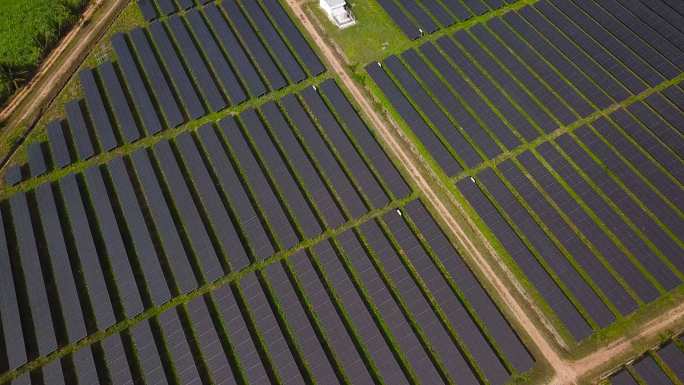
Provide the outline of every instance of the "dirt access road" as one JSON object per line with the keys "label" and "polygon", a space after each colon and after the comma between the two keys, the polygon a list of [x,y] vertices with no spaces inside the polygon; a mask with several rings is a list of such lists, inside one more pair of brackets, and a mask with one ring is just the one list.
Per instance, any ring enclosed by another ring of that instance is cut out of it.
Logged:
{"label": "dirt access road", "polygon": [[0,113],[0,122],[4,122],[7,130],[18,129],[21,125],[27,127],[26,132],[22,133],[22,140],[17,143],[2,160],[0,167],[4,167],[31,130],[51,101],[59,92],[86,57],[91,46],[96,43],[116,16],[130,0],[95,0],[85,11],[77,24],[59,43],[42,63],[31,81],[17,93]]}
{"label": "dirt access road", "polygon": [[680,323],[684,317],[684,304],[644,324],[636,335],[618,340],[607,346],[592,352],[580,359],[573,361],[564,358],[545,334],[541,332],[526,310],[530,304],[520,302],[514,293],[515,288],[500,277],[495,268],[473,243],[448,207],[453,207],[454,202],[444,202],[434,187],[434,181],[413,161],[411,145],[399,135],[399,129],[391,126],[373,107],[372,103],[357,83],[352,80],[340,58],[320,34],[304,9],[304,0],[286,0],[288,5],[307,31],[329,64],[329,68],[339,77],[388,146],[390,150],[402,163],[423,194],[443,221],[471,255],[476,266],[489,280],[494,289],[535,345],[542,357],[546,359],[554,373],[548,381],[551,384],[565,385],[576,384],[581,380],[587,381],[586,375],[598,375],[612,368],[605,366],[614,358],[627,354],[633,350],[635,343],[652,338]]}

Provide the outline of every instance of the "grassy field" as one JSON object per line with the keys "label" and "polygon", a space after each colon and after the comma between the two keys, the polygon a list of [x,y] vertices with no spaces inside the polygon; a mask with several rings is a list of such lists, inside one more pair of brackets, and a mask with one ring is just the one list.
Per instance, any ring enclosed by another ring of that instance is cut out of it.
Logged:
{"label": "grassy field", "polygon": [[54,45],[65,31],[77,20],[81,11],[87,3],[87,0],[1,0],[0,5],[0,104],[4,103],[14,90],[27,81],[41,60]]}

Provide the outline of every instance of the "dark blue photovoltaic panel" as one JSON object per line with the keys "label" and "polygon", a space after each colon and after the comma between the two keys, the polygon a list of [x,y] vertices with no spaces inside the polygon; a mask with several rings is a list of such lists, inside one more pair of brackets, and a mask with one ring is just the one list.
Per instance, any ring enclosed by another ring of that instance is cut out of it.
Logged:
{"label": "dark blue photovoltaic panel", "polygon": [[[173,272],[174,277],[180,293],[187,293],[196,288],[197,283],[182,241],[174,223],[172,214],[170,210],[171,205],[166,200],[147,153],[145,149],[134,152],[130,156],[137,178],[146,201],[146,205],[151,212],[151,216],[156,226],[156,230],[161,242],[161,246]],[[203,258],[205,253],[200,254]]]}
{"label": "dark blue photovoltaic panel", "polygon": [[621,371],[617,373],[617,374],[610,377],[610,383],[613,385],[639,385],[636,381],[632,376],[627,370],[621,370]]}
{"label": "dark blue photovoltaic panel", "polygon": [[447,175],[454,175],[463,170],[456,161],[449,153],[422,118],[381,67],[376,63],[371,63],[366,68],[366,70],[383,92],[409,126],[422,142],[431,155],[444,170]]}
{"label": "dark blue photovoltaic panel", "polygon": [[647,355],[635,363],[633,367],[638,376],[642,378],[646,384],[663,385],[673,385],[673,383],[652,357]]}
{"label": "dark blue photovoltaic panel", "polygon": [[[54,195],[50,184],[42,184],[35,189],[35,198],[45,241],[45,247],[49,255],[55,282],[60,303],[68,340],[70,342],[76,342],[87,335],[85,322],[76,284],[59,218]],[[2,258],[2,246],[0,246],[0,258]],[[13,291],[8,294],[13,295]],[[0,230],[2,229],[0,222]]]}
{"label": "dark blue photovoltaic panel", "polygon": [[159,305],[167,301],[171,295],[161,267],[158,255],[156,251],[133,187],[122,158],[114,158],[107,166],[118,200],[128,231],[128,236],[130,237],[148,289],[153,303]]}
{"label": "dark blue photovoltaic panel", "polygon": [[349,138],[345,133],[320,96],[313,88],[308,88],[301,92],[301,95],[318,124],[324,134],[335,148],[341,159],[346,165],[353,177],[372,205],[377,208],[385,206],[389,201],[388,197],[381,187],[368,166],[353,146]]}
{"label": "dark blue photovoltaic panel", "polygon": [[[650,152],[652,156],[656,157],[667,169],[671,173],[681,181],[679,182],[684,182],[684,171],[680,165],[674,166],[682,161],[678,159],[673,159],[670,155],[673,151],[675,155],[684,156],[684,137],[676,129],[672,127],[643,102],[639,102],[631,105],[626,109],[634,116],[627,116],[624,110],[620,110],[613,114],[612,116],[624,130],[628,132],[639,144]],[[657,136],[660,141],[654,139],[653,135]],[[662,161],[663,156],[668,160]],[[665,148],[666,145],[670,149]]]}
{"label": "dark blue photovoltaic panel", "polygon": [[192,8],[194,5],[195,7],[195,2],[192,0],[176,0],[176,1],[180,7],[180,9],[185,10]]}
{"label": "dark blue photovoltaic panel", "polygon": [[[465,138],[458,128],[454,126],[446,115],[419,84],[412,74],[407,69],[396,56],[392,56],[386,59],[384,63],[398,80],[406,92],[418,107],[427,117],[450,146],[453,152],[462,159],[463,167],[468,166],[472,166],[480,163],[481,159],[476,152]],[[429,71],[419,57],[415,51],[408,51],[401,55],[413,68],[418,68],[424,70]],[[445,88],[439,90],[433,89],[432,92],[449,92]]]}
{"label": "dark blue photovoltaic panel", "polygon": [[451,14],[436,0],[428,0],[421,2],[424,7],[430,12],[433,18],[437,20],[442,27],[446,27],[455,23],[455,20]]}
{"label": "dark blue photovoltaic panel", "polygon": [[451,13],[455,15],[457,21],[464,21],[472,17],[474,15],[461,0],[442,0],[442,3],[448,8]]}
{"label": "dark blue photovoltaic panel", "polygon": [[53,352],[58,347],[45,284],[47,277],[43,275],[43,269],[39,258],[35,235],[33,229],[26,193],[22,192],[14,195],[9,199],[9,203],[15,235],[18,255],[13,256],[20,262],[24,280],[27,284],[25,290],[30,307],[31,317],[37,345],[37,353],[42,356]]}
{"label": "dark blue photovoltaic panel", "polygon": [[239,104],[245,100],[246,96],[235,73],[224,57],[222,52],[207,26],[197,8],[187,12],[185,17],[190,26],[191,30],[204,53],[212,68],[216,77],[223,86],[224,93],[229,97],[230,101],[234,105]]}
{"label": "dark blue photovoltaic panel", "polygon": [[296,60],[294,56],[285,43],[259,5],[257,1],[242,1],[243,6],[263,38],[278,60],[283,66],[291,82],[299,82],[305,79],[306,75],[302,68]]}
{"label": "dark blue photovoltaic panel", "polygon": [[256,152],[260,154],[261,159],[274,184],[279,191],[287,207],[291,208],[291,213],[294,217],[295,222],[302,228],[305,238],[311,238],[320,234],[322,230],[312,210],[287,167],[286,161],[279,155],[278,151],[271,140],[263,124],[254,110],[249,110],[240,114],[240,119],[244,127],[249,128],[244,132],[251,137],[254,144]]}
{"label": "dark blue photovoltaic panel", "polygon": [[9,186],[13,186],[17,184],[23,180],[23,178],[21,166],[17,165],[9,166],[7,170],[4,175],[5,183]]}
{"label": "dark blue photovoltaic panel", "polygon": [[330,105],[334,107],[336,113],[351,134],[357,144],[371,161],[372,164],[381,176],[395,198],[402,198],[410,194],[411,190],[397,169],[392,163],[371,132],[371,130],[363,121],[350,102],[342,92],[338,85],[332,80],[325,80],[319,87],[321,94],[329,100]]}
{"label": "dark blue photovoltaic panel", "polygon": [[85,122],[80,102],[76,100],[67,103],[65,107],[67,118],[70,135],[75,145],[75,146],[79,160],[85,160],[93,156],[95,153],[90,134]]}
{"label": "dark blue photovoltaic panel", "polygon": [[263,3],[268,12],[295,50],[303,64],[307,67],[309,74],[314,76],[324,72],[325,68],[316,54],[288,15],[277,0],[263,0]]}
{"label": "dark blue photovoltaic panel", "polygon": [[159,352],[155,343],[155,339],[153,335],[148,321],[143,321],[131,327],[130,332],[133,342],[137,349],[137,357],[139,358],[142,374],[146,384],[168,383],[162,365]]}
{"label": "dark blue photovoltaic panel", "polygon": [[544,158],[565,181],[584,201],[596,214],[602,222],[606,224],[616,235],[621,241],[654,277],[668,290],[677,286],[682,282],[672,272],[627,225],[618,214],[611,209],[592,189],[587,182],[583,179],[572,169],[567,161],[547,142],[537,148]]}
{"label": "dark blue photovoltaic panel", "polygon": [[213,281],[224,274],[217,255],[208,233],[202,219],[177,161],[168,142],[162,141],[153,147],[155,157],[165,179],[167,188],[175,205],[176,212],[182,222],[186,233],[194,250],[200,261],[204,276],[208,282]]}
{"label": "dark blue photovoltaic panel", "polygon": [[270,359],[273,369],[280,378],[285,378],[296,383],[304,383],[303,379],[297,364],[270,306],[267,298],[256,275],[252,273],[240,279],[240,287],[243,294],[243,298],[251,315],[255,325],[261,332],[262,340],[266,351]]}
{"label": "dark blue photovoltaic panel", "polygon": [[[684,112],[680,109],[682,104],[681,103],[684,99],[684,92],[679,87],[669,87],[663,91],[662,95],[658,93],[653,94],[647,97],[645,100],[647,104],[661,115],[662,119],[666,121],[674,128],[684,135]],[[680,106],[680,108],[675,107]]]}
{"label": "dark blue photovoltaic panel", "polygon": [[512,328],[504,318],[500,311],[448,239],[420,200],[415,200],[406,205],[402,211],[408,214],[420,233],[426,240],[436,257],[440,260],[448,272],[451,278],[456,284],[470,304],[475,310],[480,320],[486,326],[489,333],[497,342],[506,359],[510,362],[518,372],[527,372],[534,364],[534,360]]}
{"label": "dark blue photovoltaic panel", "polygon": [[634,1],[626,1],[624,5],[631,8],[641,18],[645,19],[652,26],[658,29],[661,34],[676,43],[676,47],[684,47],[684,28],[681,27],[684,22],[684,16],[676,12],[672,12],[669,7],[662,4],[658,1],[652,1],[645,3]]}
{"label": "dark blue photovoltaic panel", "polygon": [[319,166],[321,171],[327,176],[327,179],[333,188],[352,217],[358,217],[364,214],[368,211],[360,197],[328,148],[302,106],[295,96],[291,95],[287,95],[281,101],[285,111],[294,124],[293,131],[298,131],[303,139],[304,145],[310,154],[315,158],[314,162]]}
{"label": "dark blue photovoltaic panel", "polygon": [[71,174],[66,176],[59,181],[59,185],[66,208],[66,212],[70,225],[70,230],[65,230],[73,239],[73,248],[77,253],[83,275],[85,279],[86,288],[95,317],[95,323],[99,330],[103,330],[116,322],[101,266],[98,259],[98,255],[88,221],[75,175]]}
{"label": "dark blue photovoltaic panel", "polygon": [[[349,230],[336,237],[336,241],[341,247],[340,251],[350,263],[358,275],[368,294],[368,301],[374,304],[389,333],[393,335],[399,348],[403,351],[416,374],[417,379],[422,383],[437,384],[444,384],[439,374],[426,351],[404,316],[401,309],[371,261],[367,253],[363,249],[354,233]],[[313,250],[331,276],[332,284],[338,292],[345,293],[342,297],[343,302],[351,312],[356,323],[362,325],[373,324],[367,309],[363,303],[341,264],[335,251],[327,241],[315,245]],[[408,383],[397,364],[389,355],[389,351],[378,349],[378,359],[387,362],[381,373],[391,383]],[[371,329],[364,334],[372,336],[378,331]],[[380,343],[379,349],[385,345]]]}
{"label": "dark blue photovoltaic panel", "polygon": [[74,373],[80,384],[98,384],[97,367],[93,357],[92,350],[88,348],[82,348],[71,354],[71,360],[73,361],[74,369]]}
{"label": "dark blue photovoltaic panel", "polygon": [[684,352],[673,342],[669,342],[659,350],[657,354],[675,375],[680,381],[684,379]]}
{"label": "dark blue photovoltaic panel", "polygon": [[225,385],[237,385],[237,381],[232,370],[226,354],[222,346],[221,339],[217,333],[207,306],[202,297],[197,297],[189,302],[186,306],[189,318],[196,337],[196,341],[199,346],[213,383]]}
{"label": "dark blue photovoltaic panel", "polygon": [[44,152],[43,151],[43,144],[40,142],[36,142],[28,145],[27,151],[29,160],[28,161],[29,169],[31,177],[36,177],[41,175],[47,172],[47,165]]}
{"label": "dark blue photovoltaic panel", "polygon": [[459,189],[499,240],[503,246],[525,273],[530,281],[536,288],[539,293],[547,302],[575,339],[580,340],[591,334],[592,330],[574,306],[515,234],[506,222],[482,193],[474,182],[468,179],[464,179],[456,184]]}
{"label": "dark blue photovoltaic panel", "polygon": [[450,287],[419,242],[400,214],[394,211],[390,211],[382,217],[392,235],[399,246],[403,250],[416,272],[420,276],[449,321],[460,337],[464,345],[470,352],[475,362],[480,364],[486,378],[493,384],[504,384],[509,378],[509,374],[497,355],[481,332],[476,324]]}
{"label": "dark blue photovoltaic panel", "polygon": [[83,174],[88,187],[89,195],[107,257],[111,266],[111,270],[117,285],[124,311],[127,317],[133,317],[143,311],[143,306],[130,263],[128,253],[118,226],[115,213],[99,167],[90,167]]}
{"label": "dark blue photovoltaic panel", "polygon": [[484,0],[461,0],[477,15],[481,15],[489,11],[489,9]]}
{"label": "dark blue photovoltaic panel", "polygon": [[[347,311],[353,324],[358,332],[359,337],[364,341],[374,341],[370,351],[379,373],[387,383],[403,385],[409,383],[378,328],[384,327],[373,319],[369,309],[364,303],[352,281],[346,272],[329,241],[324,241],[313,247],[312,254],[327,275],[329,285],[339,296],[339,302]],[[435,385],[441,382],[435,370],[410,327],[384,285],[366,257],[350,259],[357,265],[364,264],[367,268],[358,271],[369,296],[368,300],[375,305],[383,318],[388,332],[401,337],[396,340],[405,353],[408,360],[418,374],[418,378],[431,378],[436,380]],[[376,279],[368,279],[369,275]]]}
{"label": "dark blue photovoltaic panel", "polygon": [[140,131],[138,127],[121,84],[113,64],[108,61],[98,66],[98,72],[102,80],[104,92],[108,95],[108,100],[121,133],[125,140],[129,142],[133,142],[140,138]]}
{"label": "dark blue photovoltaic panel", "polygon": [[432,33],[436,31],[438,27],[428,14],[421,8],[415,0],[397,0],[405,9],[418,23],[419,28],[425,33]]}
{"label": "dark blue photovoltaic panel", "polygon": [[292,256],[290,265],[294,274],[300,282],[306,283],[302,287],[304,294],[309,298],[313,312],[319,321],[333,354],[339,358],[339,364],[347,375],[351,384],[374,384],[372,378],[364,364],[359,352],[354,347],[354,343],[351,339],[329,296],[325,294],[326,290],[320,281],[306,253],[300,252]]}
{"label": "dark blue photovoltaic panel", "polygon": [[[534,132],[527,121],[507,102],[503,96],[475,65],[465,56],[465,52],[456,45],[454,41],[445,36],[437,40],[439,45],[446,54],[458,67],[463,72],[462,76],[469,78],[484,96],[489,99],[492,106],[487,105],[483,100],[479,103],[474,104],[473,107],[486,124],[508,149],[512,149],[520,144],[520,140],[513,131],[517,131],[525,138],[535,137],[539,134]],[[466,100],[479,100],[475,89],[468,87],[463,90],[470,90],[470,96],[464,95]],[[494,108],[498,108],[503,117],[509,120],[508,125],[494,112]],[[461,91],[460,87],[455,90]]]}
{"label": "dark blue photovoltaic panel", "polygon": [[252,97],[257,97],[266,93],[267,89],[249,58],[235,35],[225,20],[216,4],[211,4],[204,8],[204,10],[206,16],[224,51],[228,56],[231,63],[245,84],[249,92]]}
{"label": "dark blue photovoltaic panel", "polygon": [[[183,133],[175,139],[175,144],[182,158],[189,177],[187,181],[193,186],[204,207],[206,213],[213,227],[215,233],[232,270],[236,271],[245,267],[250,263],[249,259],[227,210],[223,203],[190,133]],[[213,261],[212,266],[218,267]]]}
{"label": "dark blue photovoltaic panel", "polygon": [[286,157],[301,179],[306,189],[312,198],[328,227],[337,227],[342,225],[345,221],[344,217],[337,204],[327,187],[324,183],[291,130],[282,113],[274,102],[269,102],[260,108],[260,112],[263,114],[270,131],[280,145]]}
{"label": "dark blue photovoltaic panel", "polygon": [[[290,328],[295,336],[298,344],[303,352],[303,359],[308,362],[316,383],[336,385],[340,383],[336,376],[333,367],[328,359],[321,343],[320,343],[294,288],[286,272],[280,263],[274,263],[266,266],[265,271],[274,292]],[[319,295],[324,291],[316,292],[309,290],[311,301],[314,302],[313,298],[321,297],[323,302],[327,302],[328,308],[319,313],[318,320],[322,323],[332,319],[338,322],[340,328],[329,331],[334,335],[345,335],[344,327],[336,316],[336,312],[328,297]],[[357,353],[351,354],[347,353],[353,348],[353,344],[350,340],[348,345],[339,346],[341,341],[328,335],[328,344],[338,351],[338,355],[343,361],[345,356],[357,356]],[[304,287],[325,290],[312,269],[313,274],[300,280]],[[360,358],[352,371],[346,370],[350,377],[355,376],[359,370],[366,371]],[[289,259],[294,263],[301,258],[308,258],[303,251],[299,251]]]}
{"label": "dark blue photovoltaic panel", "polygon": [[170,36],[161,22],[150,23],[149,30],[160,57],[163,61],[171,79],[171,83],[175,86],[178,97],[184,106],[190,119],[196,119],[204,115],[206,111],[203,106],[188,74],[172,44]]}
{"label": "dark blue photovoltaic panel", "polygon": [[233,118],[225,118],[219,124],[223,133],[227,140],[237,161],[245,179],[264,214],[268,219],[268,223],[272,226],[272,230],[275,234],[280,243],[281,249],[288,249],[296,244],[299,240],[288,219],[283,208],[272,190],[266,178],[256,160],[238,126]]}
{"label": "dark blue photovoltaic panel", "polygon": [[100,342],[104,355],[104,359],[108,367],[112,384],[129,384],[133,383],[133,379],[121,338],[120,334],[115,334],[106,338]]}
{"label": "dark blue photovoltaic panel", "polygon": [[399,7],[395,4],[393,0],[377,0],[380,4],[409,39],[413,40],[418,39],[421,35],[419,29],[412,20],[407,17]]}
{"label": "dark blue photovoltaic panel", "polygon": [[189,384],[201,382],[200,375],[194,360],[194,355],[191,350],[188,341],[190,336],[186,336],[186,332],[182,326],[176,309],[173,308],[160,314],[157,318],[163,333],[166,345],[177,377],[180,384]]}
{"label": "dark blue photovoltaic panel", "polygon": [[237,216],[240,227],[247,238],[253,254],[259,259],[267,258],[275,252],[268,236],[235,170],[213,126],[205,125],[196,130],[212,169],[234,212]]}
{"label": "dark blue photovoltaic panel", "polygon": [[163,15],[168,15],[176,12],[177,10],[176,6],[175,5],[172,0],[153,0],[156,1],[158,6],[160,10]]}
{"label": "dark blue photovoltaic panel", "polygon": [[47,127],[48,142],[52,159],[52,163],[54,167],[63,168],[72,162],[67,143],[65,138],[62,121],[56,120],[49,123]]}
{"label": "dark blue photovoltaic panel", "polygon": [[212,292],[212,296],[215,302],[217,310],[223,319],[223,323],[224,329],[233,348],[235,353],[236,359],[240,364],[244,371],[245,379],[249,384],[260,385],[270,385],[271,383],[259,355],[244,319],[240,308],[229,285],[224,285]]}
{"label": "dark blue photovoltaic panel", "polygon": [[255,62],[265,76],[273,90],[285,87],[288,83],[279,70],[246,18],[234,0],[228,0],[221,3],[226,16],[235,25],[237,34],[242,38],[244,47],[249,51]]}
{"label": "dark blue photovoltaic panel", "polygon": [[97,85],[94,72],[90,68],[80,72],[79,76],[83,89],[85,97],[85,101],[92,125],[100,144],[102,151],[108,151],[118,146],[117,140],[99,89]]}
{"label": "dark blue photovoltaic panel", "polygon": [[13,275],[4,222],[9,222],[0,213],[0,319],[3,338],[2,345],[5,350],[4,353],[7,360],[8,370],[13,370],[27,362],[27,355],[21,323],[19,306],[15,289],[15,281]]}
{"label": "dark blue photovoltaic panel", "polygon": [[145,20],[150,21],[157,18],[157,13],[156,9],[154,5],[154,0],[137,0],[137,4]]}
{"label": "dark blue photovoltaic panel", "polygon": [[168,26],[180,52],[198,88],[203,95],[211,111],[218,111],[226,107],[227,103],[219,90],[210,70],[202,58],[191,38],[185,25],[180,17],[174,15],[168,19]]}
{"label": "dark blue photovoltaic panel", "polygon": [[[176,127],[185,121],[162,70],[159,63],[156,59],[144,30],[139,28],[131,30],[129,35],[134,48],[137,52],[138,57],[145,73],[145,77],[149,82],[169,127]],[[170,71],[175,83],[179,81],[176,77],[174,72]],[[154,27],[155,23],[152,23],[149,31],[154,32]],[[161,51],[162,56],[170,52],[167,51]],[[188,98],[188,94],[183,93],[183,98]],[[195,95],[193,89],[191,95]],[[201,115],[205,111],[201,109]]]}

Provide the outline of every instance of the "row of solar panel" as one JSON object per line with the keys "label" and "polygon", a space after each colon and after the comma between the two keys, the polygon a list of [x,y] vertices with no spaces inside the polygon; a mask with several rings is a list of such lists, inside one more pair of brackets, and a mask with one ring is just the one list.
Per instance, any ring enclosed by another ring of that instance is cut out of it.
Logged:
{"label": "row of solar panel", "polygon": [[[662,20],[640,20],[648,12],[645,5],[632,4],[624,7],[615,2],[577,2],[544,0],[521,10],[459,32],[450,37],[444,36],[419,48],[385,60],[381,67],[374,63],[366,67],[369,73],[398,112],[442,169],[451,176],[511,149],[580,119],[681,74],[684,69],[684,34]],[[675,106],[684,105],[684,94],[678,85],[669,89],[666,95]],[[658,106],[668,104],[667,109],[678,108],[659,99]],[[684,25],[684,16],[680,16],[679,25]]]}
{"label": "row of solar panel", "polygon": [[678,338],[674,338],[658,348],[657,351],[651,351],[627,366],[616,373],[610,376],[610,384],[617,385],[672,385],[684,382],[684,335]]}
{"label": "row of solar panel", "polygon": [[183,11],[208,3],[213,0],[137,0],[137,4],[143,17],[148,21],[154,20],[160,17],[172,15],[178,12]]}
{"label": "row of solar panel", "polygon": [[413,40],[417,39],[426,34],[430,34],[440,29],[501,8],[505,5],[515,3],[514,0],[434,0],[427,1],[406,0],[378,0],[379,3],[406,36]]}
{"label": "row of solar panel", "polygon": [[[242,8],[233,0],[222,2],[220,7],[214,4],[192,10],[181,17],[175,15],[164,22],[155,22],[145,29],[135,29],[126,35],[118,34],[113,37],[112,44],[118,59],[116,63],[107,62],[92,70],[84,70],[79,74],[86,102],[74,101],[67,103],[66,112],[70,135],[78,151],[78,160],[82,160],[168,128],[172,128],[227,107],[303,80],[308,76],[322,73],[325,68],[277,1],[265,1],[263,10],[257,1],[244,2]],[[49,140],[63,141],[56,121],[48,125]],[[15,168],[7,172],[6,183],[13,185],[21,181],[21,172]],[[29,156],[40,149],[40,144],[34,144],[28,148]],[[64,167],[69,163],[64,156],[55,166]],[[276,23],[271,24],[265,13],[272,15]],[[292,52],[287,44],[295,48]]]}
{"label": "row of solar panel", "polygon": [[[680,257],[684,251],[680,243],[684,240],[684,181],[682,152],[674,151],[646,129],[660,123],[648,120],[643,123],[630,118],[624,109],[560,137],[555,142],[547,142],[502,163],[495,169],[487,169],[476,176],[477,186],[469,178],[458,182],[458,186],[501,243],[576,339],[580,340],[596,330],[611,325],[616,318],[630,314],[643,303],[649,303],[681,284],[684,264]],[[668,128],[673,136],[681,141],[682,133]],[[644,103],[638,103],[633,109],[644,108]],[[681,111],[678,120],[682,121]]]}
{"label": "row of solar panel", "polygon": [[[297,97],[289,94],[278,104],[270,102],[256,110],[248,110],[236,118],[225,118],[218,126],[204,125],[195,134],[183,133],[172,141],[166,140],[122,158],[116,158],[102,167],[93,167],[78,175],[70,174],[54,183],[41,185],[33,191],[17,193],[10,198],[3,213],[5,230],[0,248],[3,278],[1,317],[6,338],[22,338],[21,322],[13,322],[19,314],[30,314],[37,336],[39,351],[25,351],[25,340],[9,341],[5,346],[19,349],[8,356],[12,370],[31,359],[55,351],[58,334],[50,314],[63,314],[68,332],[63,343],[74,343],[93,331],[106,329],[118,319],[132,318],[146,308],[166,303],[175,293],[182,294],[271,255],[360,216],[410,194],[410,189],[337,85],[331,79],[320,85],[320,94],[310,87]],[[31,174],[44,169],[48,157],[55,163],[58,154],[74,153],[67,148],[56,148],[57,142],[51,142],[49,154],[37,151],[29,164]],[[93,309],[95,323],[86,328],[84,309]],[[120,299],[122,313],[116,312],[116,298]],[[58,301],[48,301],[48,293],[56,294]],[[87,293],[86,306],[77,293]],[[27,291],[27,298],[14,294]]]}
{"label": "row of solar panel", "polygon": [[[109,383],[116,384],[173,382],[173,376],[182,384],[196,383],[202,378],[208,383],[375,384],[378,380],[390,384],[428,383],[433,384],[450,383],[479,384],[480,374],[492,385],[506,384],[512,373],[521,373],[533,368],[534,359],[420,201],[413,201],[404,208],[401,216],[394,211],[305,250],[241,278],[238,282],[221,287],[184,305],[136,325],[121,335],[112,335],[99,344],[104,354],[98,356],[85,347],[64,360],[73,360],[74,376],[82,383]],[[135,352],[126,356],[125,348]]]}

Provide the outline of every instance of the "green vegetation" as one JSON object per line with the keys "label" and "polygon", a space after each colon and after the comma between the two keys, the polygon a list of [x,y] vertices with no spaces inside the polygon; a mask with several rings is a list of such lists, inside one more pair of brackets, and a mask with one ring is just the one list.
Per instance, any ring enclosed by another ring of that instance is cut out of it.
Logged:
{"label": "green vegetation", "polygon": [[30,78],[31,74],[45,55],[56,43],[64,32],[78,20],[79,14],[88,0],[1,0],[0,5],[0,104],[4,103],[13,92]]}

